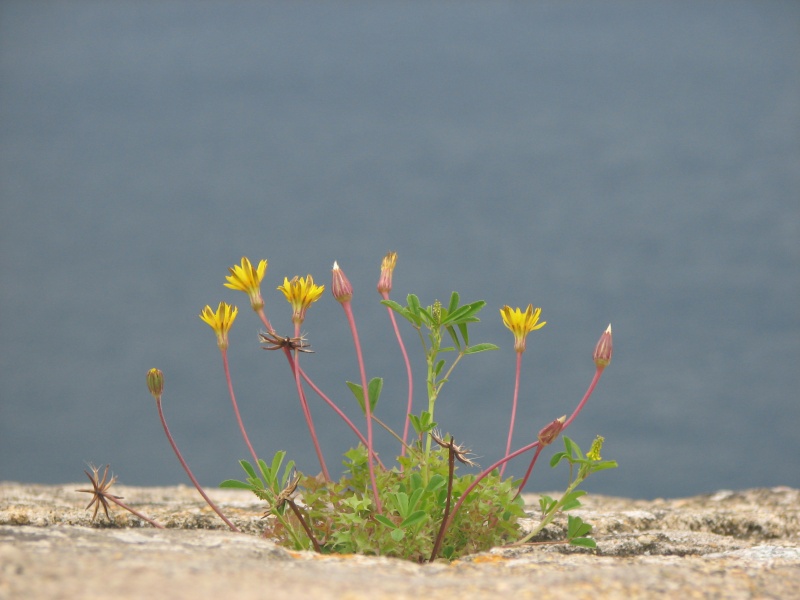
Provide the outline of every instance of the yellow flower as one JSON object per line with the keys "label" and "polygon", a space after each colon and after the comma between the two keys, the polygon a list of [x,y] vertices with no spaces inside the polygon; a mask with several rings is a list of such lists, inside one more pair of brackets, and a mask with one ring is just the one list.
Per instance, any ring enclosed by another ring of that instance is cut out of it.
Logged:
{"label": "yellow flower", "polygon": [[255,269],[247,257],[242,257],[241,261],[241,265],[235,265],[229,269],[230,275],[226,277],[225,287],[244,292],[249,295],[251,306],[254,311],[259,311],[264,305],[260,290],[260,284],[266,271],[268,263],[267,260],[261,260]]}
{"label": "yellow flower", "polygon": [[604,437],[598,435],[592,443],[590,449],[587,453],[587,458],[594,461],[600,461],[601,457],[600,453],[604,442]]}
{"label": "yellow flower", "polygon": [[290,281],[285,276],[283,285],[276,288],[283,293],[293,308],[292,322],[296,323],[302,323],[305,317],[305,313],[310,304],[317,301],[321,296],[324,290],[324,285],[320,286],[314,284],[312,276],[309,274],[306,279],[296,276]]}
{"label": "yellow flower", "polygon": [[221,301],[215,313],[208,304],[201,312],[199,317],[213,329],[217,337],[217,343],[219,348],[224,351],[228,346],[228,332],[236,317],[238,312],[238,308]]}
{"label": "yellow flower", "polygon": [[544,326],[546,322],[538,322],[541,312],[541,308],[534,308],[530,303],[524,313],[518,308],[512,310],[507,304],[500,310],[501,316],[506,327],[511,330],[515,338],[515,350],[520,353],[525,351],[526,347],[526,337],[529,332],[539,329]]}

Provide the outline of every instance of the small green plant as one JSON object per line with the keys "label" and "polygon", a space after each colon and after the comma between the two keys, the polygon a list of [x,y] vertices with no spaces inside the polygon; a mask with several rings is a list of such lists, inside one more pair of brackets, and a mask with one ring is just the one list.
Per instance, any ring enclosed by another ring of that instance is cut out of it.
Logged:
{"label": "small green plant", "polygon": [[[368,380],[351,302],[354,288],[335,262],[331,286],[334,298],[342,305],[351,332],[360,375],[358,382],[346,382],[364,419],[363,429],[356,425],[343,409],[313,383],[299,357],[314,352],[300,329],[310,305],[321,298],[325,287],[315,284],[312,276],[287,278],[279,288],[292,307],[293,335],[279,335],[266,316],[260,286],[268,264],[264,259],[255,268],[246,257],[231,269],[225,286],[245,293],[266,331],[259,334],[266,350],[282,350],[294,379],[297,395],[321,469],[318,476],[299,473],[283,449],[275,453],[270,461],[260,459],[251,444],[234,393],[227,357],[228,333],[239,309],[221,301],[216,311],[207,305],[199,315],[215,332],[235,418],[252,459],[239,461],[245,475],[244,480],[228,479],[220,486],[249,490],[266,504],[265,534],[296,550],[313,550],[324,553],[358,553],[401,557],[422,562],[442,557],[449,559],[520,539],[519,519],[525,515],[521,494],[541,452],[571,424],[590,397],[612,355],[611,326],[602,335],[594,351],[595,374],[585,394],[569,418],[557,418],[540,430],[537,439],[511,451],[526,335],[546,325],[538,320],[542,310],[529,305],[525,311],[504,306],[500,311],[504,324],[514,333],[516,357],[515,382],[505,456],[487,468],[479,471],[468,451],[449,434],[442,434],[435,417],[437,403],[456,368],[466,357],[499,348],[492,343],[472,343],[470,327],[477,322],[485,301],[462,303],[458,292],[452,292],[446,305],[438,301],[424,307],[416,295],[408,294],[404,305],[389,299],[397,254],[391,252],[383,259],[378,288],[405,362],[407,377],[407,409],[402,431],[396,431],[377,416],[384,381],[378,376]],[[553,464],[567,460],[571,475],[566,493],[558,500],[542,498],[542,518],[539,527],[516,543],[526,543],[558,515],[576,507],[583,492],[576,488],[592,473],[617,464],[599,459],[599,442],[585,457],[576,444],[564,436],[565,451],[555,454]],[[332,478],[319,442],[307,393],[309,388],[352,429],[356,443],[344,456],[342,476]],[[414,374],[395,315],[407,321],[418,339],[425,359],[425,404],[418,412],[414,410]],[[169,433],[162,407],[163,373],[153,368],[148,374],[148,385],[170,444],[198,490],[231,529],[238,530],[209,499],[195,479]],[[570,514],[564,542],[593,548],[589,525]],[[390,464],[375,453],[374,437],[379,434],[392,436],[400,449],[395,463]],[[524,478],[503,477],[508,461],[534,451]]]}
{"label": "small green plant", "polygon": [[[554,454],[550,461],[551,467],[556,467],[563,459],[569,463],[569,483],[565,491],[558,500],[546,495],[541,496],[539,503],[541,511],[541,520],[536,527],[515,545],[525,544],[538,535],[560,513],[565,513],[581,506],[580,498],[587,493],[583,490],[579,490],[578,486],[592,474],[599,471],[617,467],[616,461],[602,460],[600,453],[604,440],[603,436],[597,436],[593,442],[589,452],[584,456],[579,446],[567,436],[563,436],[565,450]],[[566,541],[571,545],[592,548],[596,547],[596,541],[588,536],[593,527],[578,516],[568,515]],[[533,542],[537,543],[553,543],[551,542]]]}

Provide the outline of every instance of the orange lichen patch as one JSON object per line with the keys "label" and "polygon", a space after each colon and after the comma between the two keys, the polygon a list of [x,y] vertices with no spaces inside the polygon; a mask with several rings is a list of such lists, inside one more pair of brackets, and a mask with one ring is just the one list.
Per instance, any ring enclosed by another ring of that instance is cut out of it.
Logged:
{"label": "orange lichen patch", "polygon": [[474,557],[471,562],[474,563],[494,563],[507,562],[508,559],[502,556],[496,555],[480,555]]}

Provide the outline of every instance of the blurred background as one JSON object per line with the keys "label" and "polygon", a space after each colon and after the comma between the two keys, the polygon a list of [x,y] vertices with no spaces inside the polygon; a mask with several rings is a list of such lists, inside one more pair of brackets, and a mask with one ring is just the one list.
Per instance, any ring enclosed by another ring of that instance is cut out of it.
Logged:
{"label": "blurred background", "polygon": [[[355,288],[353,303],[369,375],[386,378],[378,415],[401,429],[406,395],[405,368],[376,287],[381,259],[389,249],[399,253],[392,297],[402,302],[413,291],[428,305],[459,290],[463,301],[488,301],[471,339],[501,345],[500,351],[465,357],[437,403],[437,420],[488,467],[504,450],[514,383],[513,337],[499,318],[502,305],[541,307],[546,326],[528,336],[514,447],[530,442],[544,424],[573,410],[593,376],[592,350],[608,323],[613,323],[615,355],[594,395],[567,435],[586,448],[597,433],[606,437],[603,456],[621,465],[586,481],[588,491],[650,499],[759,486],[800,485],[796,451],[800,421],[800,5],[794,2],[494,2],[490,3],[32,2],[5,0],[0,10],[0,479],[53,484],[81,480],[86,463],[109,464],[124,484],[160,485],[188,483],[164,436],[144,375],[153,366],[165,372],[164,410],[179,446],[204,485],[243,475],[236,461],[247,456],[232,412],[214,334],[197,316],[202,308],[224,300],[240,306],[228,349],[235,390],[251,439],[265,459],[282,448],[307,472],[318,468],[284,357],[258,349],[258,321],[243,294],[222,287],[229,268],[243,257],[270,262],[262,287],[268,315],[278,332],[291,334],[290,306],[276,288],[287,277],[310,274],[329,289],[331,264],[337,259]],[[308,374],[358,422],[363,423],[344,381],[360,378],[343,310],[327,290],[302,327],[316,352],[301,357]],[[317,397],[308,394],[323,446],[334,472],[354,436]],[[416,370],[416,413],[424,407],[424,363],[415,331],[402,329]],[[568,473],[541,462],[527,490],[563,489]],[[378,447],[386,460],[399,448],[378,431]],[[506,474],[523,475],[527,459],[512,462]]]}

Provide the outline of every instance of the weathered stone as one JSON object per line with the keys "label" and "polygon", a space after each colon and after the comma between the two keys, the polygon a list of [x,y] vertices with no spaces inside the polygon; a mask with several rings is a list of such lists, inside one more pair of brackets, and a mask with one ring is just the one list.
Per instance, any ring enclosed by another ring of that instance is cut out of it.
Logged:
{"label": "weathered stone", "polygon": [[[324,556],[286,550],[256,535],[262,529],[263,506],[249,494],[234,490],[207,490],[232,520],[251,535],[231,533],[192,488],[182,486],[162,488],[113,487],[112,492],[125,498],[125,502],[170,528],[160,531],[115,506],[111,525],[101,513],[93,525],[85,508],[91,496],[74,492],[86,484],[52,486],[0,483],[0,598],[140,598],[149,596],[188,599],[223,594],[245,600],[252,598],[442,598],[636,598],[651,597],[800,598],[800,491],[786,488],[727,491],[684,499],[644,501],[593,495],[583,497],[584,508],[573,512],[593,524],[599,550],[591,551],[558,544],[499,548],[454,562],[420,565],[395,559],[358,556]],[[549,526],[539,539],[554,539],[563,532],[563,523]],[[532,512],[537,497],[528,496]]]}

